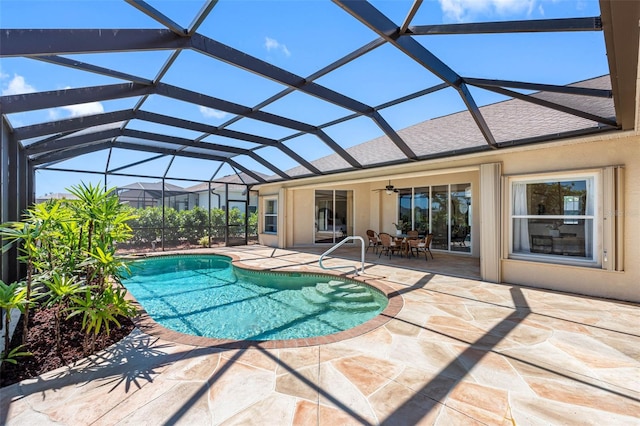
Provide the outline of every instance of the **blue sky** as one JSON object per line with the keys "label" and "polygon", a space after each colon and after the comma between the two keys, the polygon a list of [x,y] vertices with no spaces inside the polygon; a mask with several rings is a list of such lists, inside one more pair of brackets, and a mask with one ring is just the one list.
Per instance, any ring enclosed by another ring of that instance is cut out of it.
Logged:
{"label": "blue sky", "polygon": [[[332,2],[322,0],[291,0],[271,1],[221,0],[197,31],[202,34],[302,77],[307,76],[378,37]],[[418,41],[462,76],[558,84],[567,84],[608,73],[602,32],[579,33],[466,35],[415,37]],[[321,85],[373,106],[440,83],[439,79],[387,43],[341,68],[316,80]],[[0,5],[0,28],[162,28],[160,24],[123,1],[61,1],[1,0]],[[598,0],[440,0],[424,2],[411,24],[418,25],[446,23],[599,16]],[[203,93],[250,107],[283,90],[284,86],[192,51],[183,51],[162,82]],[[121,83],[121,80],[21,58],[2,58],[0,64],[0,89],[3,95]],[[381,111],[382,116],[396,129],[465,109],[455,90],[447,89]],[[348,115],[349,111],[297,91],[265,107],[265,111],[317,125]],[[155,76],[171,53],[166,51],[77,55],[70,58],[151,79]],[[8,115],[14,127],[77,116],[133,108],[138,98],[118,100]],[[219,126],[234,117],[230,114],[152,95],[143,105],[144,110]],[[360,118],[324,129],[344,148],[379,137],[383,133],[370,119]],[[167,176],[205,180],[231,173],[231,168],[202,161],[176,158],[172,163]],[[65,187],[80,181],[103,182],[103,177],[96,175],[37,172],[36,193],[63,192]],[[149,1],[148,3],[184,27],[188,27],[203,5],[204,1]],[[231,125],[231,129],[278,139],[294,134],[292,130],[248,119],[243,119]],[[285,143],[309,161],[332,153],[316,137],[304,136]],[[108,151],[101,151],[61,163],[57,167],[105,171]],[[394,0],[371,2],[399,25],[414,1]],[[162,175],[172,160],[167,157],[122,170],[133,174]],[[113,151],[108,167],[112,169],[155,156],[147,153]],[[296,167],[297,163],[272,147],[256,151],[283,170]],[[504,100],[500,95],[478,89],[471,89],[476,102],[481,105]],[[206,141],[241,147],[254,147],[250,143],[209,136]],[[108,186],[155,180],[127,177],[109,177]],[[237,158],[238,162],[251,169],[270,174],[263,166],[248,158]],[[167,128],[162,130],[173,135],[193,139],[201,135],[191,131]],[[136,120],[128,128],[158,132],[158,126]],[[186,187],[192,183],[172,182]]]}

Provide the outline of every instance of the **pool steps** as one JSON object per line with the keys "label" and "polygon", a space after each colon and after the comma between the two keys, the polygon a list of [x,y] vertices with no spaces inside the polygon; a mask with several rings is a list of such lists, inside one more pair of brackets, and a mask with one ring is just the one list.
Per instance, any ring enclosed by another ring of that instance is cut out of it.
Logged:
{"label": "pool steps", "polygon": [[374,301],[374,297],[364,286],[353,283],[347,283],[340,281],[330,281],[328,282],[319,282],[313,287],[306,287],[302,289],[303,296],[311,303],[320,305],[325,304],[329,304],[332,308],[353,311],[364,311],[377,310],[381,307]]}
{"label": "pool steps", "polygon": [[303,297],[309,302],[313,304],[325,304],[330,302],[331,300],[330,298],[323,295],[317,291],[315,287],[303,287],[302,290]]}

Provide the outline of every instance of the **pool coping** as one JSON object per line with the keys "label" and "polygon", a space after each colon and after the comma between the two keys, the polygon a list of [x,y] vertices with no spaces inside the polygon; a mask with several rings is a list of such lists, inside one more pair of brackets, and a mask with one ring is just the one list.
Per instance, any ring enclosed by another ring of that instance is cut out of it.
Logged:
{"label": "pool coping", "polygon": [[168,329],[155,321],[137,301],[133,295],[127,290],[127,299],[133,302],[137,310],[137,316],[132,319],[136,327],[147,334],[171,342],[201,347],[215,347],[223,349],[245,349],[249,348],[268,349],[294,348],[329,344],[354,338],[370,332],[384,325],[393,319],[400,311],[404,305],[404,300],[400,293],[384,282],[378,279],[372,279],[352,274],[346,274],[335,271],[311,272],[285,268],[278,268],[278,272],[268,268],[261,268],[250,265],[244,264],[239,256],[230,253],[220,254],[216,253],[151,254],[143,256],[132,256],[132,258],[141,259],[153,257],[196,256],[206,256],[211,255],[229,257],[233,266],[250,271],[284,273],[291,272],[347,279],[360,282],[379,291],[387,297],[388,303],[384,310],[375,317],[350,329],[329,335],[305,338],[281,340],[232,340],[190,335]]}

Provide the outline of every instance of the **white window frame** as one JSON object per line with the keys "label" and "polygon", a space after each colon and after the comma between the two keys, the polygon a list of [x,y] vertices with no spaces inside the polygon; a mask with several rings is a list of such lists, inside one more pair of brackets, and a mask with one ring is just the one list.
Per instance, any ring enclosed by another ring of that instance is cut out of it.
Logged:
{"label": "white window frame", "polygon": [[[274,235],[278,233],[278,197],[265,197],[263,200],[263,208],[264,206],[263,215],[263,234],[270,234]],[[267,221],[268,216],[270,218],[275,218],[275,231],[266,231]],[[269,203],[274,203],[274,212],[270,213],[268,207],[267,207]]]}
{"label": "white window frame", "polygon": [[[601,221],[602,213],[602,172],[598,170],[588,170],[586,171],[575,171],[539,174],[533,175],[521,175],[508,177],[508,220],[508,254],[510,259],[523,260],[547,263],[564,264],[589,267],[598,267],[602,265],[601,249],[603,234]],[[519,183],[529,184],[576,180],[590,180],[592,184],[592,191],[593,213],[582,215],[561,215],[557,216],[549,215],[544,216],[545,219],[591,220],[592,225],[591,258],[586,258],[543,253],[530,253],[514,252],[514,219],[523,219],[540,218],[540,215],[514,215],[514,184]]]}

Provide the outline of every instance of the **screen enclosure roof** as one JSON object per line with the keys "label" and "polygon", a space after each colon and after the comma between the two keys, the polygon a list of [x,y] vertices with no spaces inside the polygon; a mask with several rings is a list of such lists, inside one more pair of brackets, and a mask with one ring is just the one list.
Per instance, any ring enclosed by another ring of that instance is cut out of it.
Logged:
{"label": "screen enclosure roof", "polygon": [[280,181],[465,154],[600,132],[634,129],[638,44],[639,2],[601,0],[584,9],[555,9],[551,6],[574,2],[542,2],[539,11],[458,13],[445,9],[445,2],[397,1],[139,1],[56,2],[51,14],[39,7],[47,2],[2,2],[0,45],[2,89],[0,112],[35,169],[106,173],[110,175],[183,178],[210,182],[235,173],[248,184]]}

